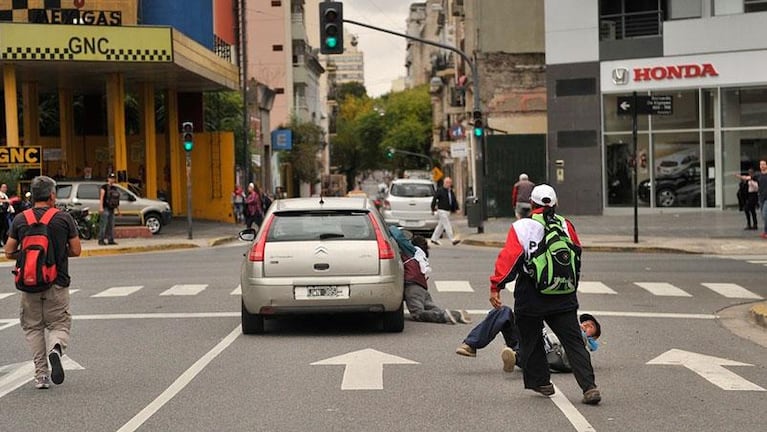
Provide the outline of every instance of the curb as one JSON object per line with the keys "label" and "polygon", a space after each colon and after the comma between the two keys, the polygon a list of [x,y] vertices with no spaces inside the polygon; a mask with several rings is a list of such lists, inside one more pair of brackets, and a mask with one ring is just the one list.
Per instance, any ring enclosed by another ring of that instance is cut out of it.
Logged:
{"label": "curb", "polygon": [[767,302],[760,302],[750,308],[750,313],[751,317],[756,324],[767,329]]}
{"label": "curb", "polygon": [[208,240],[208,246],[213,247],[218,246],[239,240],[240,239],[236,236],[228,236],[224,237],[219,237]]}
{"label": "curb", "polygon": [[105,256],[158,251],[162,251],[182,249],[188,249],[199,248],[199,246],[191,243],[174,243],[172,244],[167,244],[143,246],[137,246],[116,248],[94,249],[85,249],[81,251],[80,257]]}
{"label": "curb", "polygon": [[[692,251],[679,248],[651,246],[629,246],[607,245],[583,245],[582,248],[584,251],[599,252],[622,252],[645,253],[664,253],[687,254],[703,254],[703,252]],[[465,239],[460,242],[467,245],[503,248],[504,242],[488,240]]]}

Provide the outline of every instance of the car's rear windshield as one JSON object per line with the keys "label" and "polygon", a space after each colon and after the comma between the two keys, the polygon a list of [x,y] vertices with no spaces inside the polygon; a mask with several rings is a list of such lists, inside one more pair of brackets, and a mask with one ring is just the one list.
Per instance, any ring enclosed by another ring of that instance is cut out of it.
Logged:
{"label": "car's rear windshield", "polygon": [[391,188],[391,195],[395,196],[412,198],[427,197],[433,197],[434,193],[433,187],[431,184],[411,183],[401,183],[397,184],[393,184]]}
{"label": "car's rear windshield", "polygon": [[376,240],[375,232],[367,212],[357,211],[324,211],[320,212],[287,212],[275,213],[267,237],[267,242],[324,240],[328,241],[339,240]]}

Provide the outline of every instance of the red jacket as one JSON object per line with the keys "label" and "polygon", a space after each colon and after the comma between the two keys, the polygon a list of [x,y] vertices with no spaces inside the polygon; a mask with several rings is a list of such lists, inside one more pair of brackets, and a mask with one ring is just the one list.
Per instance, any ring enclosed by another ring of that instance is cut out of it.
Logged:
{"label": "red jacket", "polygon": [[421,271],[418,261],[414,258],[402,253],[401,256],[404,266],[404,278],[405,284],[411,283],[412,284],[416,284],[421,286],[425,289],[428,289],[428,283],[425,275]]}

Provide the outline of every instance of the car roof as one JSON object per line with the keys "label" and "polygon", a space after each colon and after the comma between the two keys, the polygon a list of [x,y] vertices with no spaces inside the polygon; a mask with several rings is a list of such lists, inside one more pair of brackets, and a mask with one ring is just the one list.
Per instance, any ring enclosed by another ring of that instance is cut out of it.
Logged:
{"label": "car roof", "polygon": [[433,183],[431,180],[421,179],[396,179],[391,182],[394,184],[407,183],[426,184],[433,185]]}
{"label": "car roof", "polygon": [[319,197],[297,198],[279,199],[275,201],[276,206],[274,211],[318,210],[322,209],[331,210],[370,210],[372,207],[372,203],[368,198],[360,196],[354,197]]}

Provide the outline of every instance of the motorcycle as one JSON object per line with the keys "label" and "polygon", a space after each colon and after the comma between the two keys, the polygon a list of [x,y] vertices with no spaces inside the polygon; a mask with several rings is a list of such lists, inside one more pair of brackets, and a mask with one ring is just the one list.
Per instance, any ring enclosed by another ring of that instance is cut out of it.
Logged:
{"label": "motorcycle", "polygon": [[93,226],[90,213],[88,207],[72,206],[66,206],[62,209],[71,215],[75,223],[80,239],[89,240],[93,237]]}

